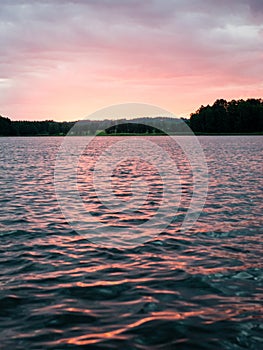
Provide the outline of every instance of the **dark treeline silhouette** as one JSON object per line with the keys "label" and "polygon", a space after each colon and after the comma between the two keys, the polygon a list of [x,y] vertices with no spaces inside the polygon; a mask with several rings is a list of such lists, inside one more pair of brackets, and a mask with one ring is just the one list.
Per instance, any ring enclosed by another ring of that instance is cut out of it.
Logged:
{"label": "dark treeline silhouette", "polygon": [[105,133],[109,135],[116,134],[161,134],[165,134],[165,132],[153,126],[145,124],[137,123],[132,122],[134,123],[123,123],[111,126],[105,130]]}
{"label": "dark treeline silhouette", "polygon": [[159,134],[177,132],[185,132],[186,127],[184,122],[180,119],[173,118],[167,117],[157,117],[153,118],[141,117],[139,118],[135,118],[131,120],[123,119],[114,120],[112,119],[107,119],[100,121],[82,120],[75,124],[73,129],[68,133],[71,135],[93,135],[97,133],[103,135],[128,134]]}
{"label": "dark treeline silhouette", "polygon": [[[64,135],[68,134],[74,136],[85,136],[99,134],[111,135],[116,134],[127,134],[131,133],[142,134],[160,134],[174,132],[185,132],[185,124],[182,119],[170,118],[171,117],[141,118],[137,118],[130,120],[125,119],[115,120],[106,119],[102,121],[100,120],[83,120],[76,122],[56,122],[51,120],[41,121],[12,121],[8,118],[4,118],[0,116],[0,136],[47,136]],[[185,119],[183,120],[188,123],[190,121]]]}
{"label": "dark treeline silhouette", "polygon": [[194,113],[192,113],[190,119],[183,118],[179,119],[168,117],[159,117],[151,118],[145,117],[135,118],[131,120],[124,119],[118,120],[111,119],[99,120],[84,120],[77,122],[57,122],[52,120],[38,121],[12,121],[8,118],[0,116],[0,136],[44,136],[67,135],[65,134],[80,136],[100,134],[112,135],[117,134],[152,134],[175,133],[188,133],[187,126],[188,124],[194,133],[263,133],[263,99],[250,99],[245,100],[233,100],[229,102],[223,99],[217,99],[213,105],[202,106]]}
{"label": "dark treeline silhouette", "polygon": [[17,135],[16,130],[13,125],[13,124],[9,118],[5,118],[0,116],[0,136],[12,136]]}
{"label": "dark treeline silhouette", "polygon": [[251,99],[253,98],[245,100],[233,100],[229,102],[223,99],[217,99],[212,106],[208,105],[206,107],[202,106],[194,113],[190,116],[190,127],[194,132],[205,133],[252,133],[263,132],[263,99]]}
{"label": "dark treeline silhouette", "polygon": [[49,135],[66,135],[75,123],[73,122],[56,122],[51,120],[41,121],[12,121],[8,118],[0,117],[0,136],[31,136],[44,135],[42,136]]}

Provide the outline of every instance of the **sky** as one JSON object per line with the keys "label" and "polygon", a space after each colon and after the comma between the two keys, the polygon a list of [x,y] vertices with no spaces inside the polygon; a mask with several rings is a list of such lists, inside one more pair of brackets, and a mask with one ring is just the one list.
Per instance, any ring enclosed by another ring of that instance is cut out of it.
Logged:
{"label": "sky", "polygon": [[187,117],[202,105],[212,104],[216,99],[221,98],[228,100],[253,97],[258,98],[263,97],[263,0],[80,0],[0,0],[0,115],[7,116],[13,120],[39,120],[52,119],[58,121],[84,119],[99,109],[112,105],[129,102],[153,104],[167,110],[179,117]]}

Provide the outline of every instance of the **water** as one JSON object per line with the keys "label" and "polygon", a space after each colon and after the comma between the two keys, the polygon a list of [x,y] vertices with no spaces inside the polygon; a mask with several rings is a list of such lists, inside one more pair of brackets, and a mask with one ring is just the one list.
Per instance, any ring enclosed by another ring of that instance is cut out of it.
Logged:
{"label": "water", "polygon": [[[0,138],[0,186],[1,190],[0,227],[1,240],[0,305],[1,349],[206,349],[261,349],[263,338],[262,310],[263,290],[262,255],[262,192],[263,188],[262,161],[262,137],[199,137],[205,153],[209,170],[209,188],[205,206],[199,219],[192,229],[181,233],[180,227],[193,191],[191,172],[186,160],[178,149],[173,150],[181,178],[182,193],[181,204],[170,225],[160,234],[150,240],[135,247],[126,248],[106,247],[90,242],[83,236],[75,232],[64,218],[56,199],[53,182],[55,160],[62,138]],[[87,209],[104,224],[109,235],[111,225],[138,225],[154,215],[161,199],[162,187],[160,176],[144,163],[135,171],[133,162],[124,162],[117,167],[113,179],[116,196],[127,200],[131,194],[130,184],[143,173],[144,179],[150,182],[149,196],[144,206],[130,217],[110,213],[97,199],[89,181],[94,161],[105,146],[123,138],[100,137],[82,156],[79,165],[79,189]],[[169,140],[165,137],[150,138],[163,148],[169,148]],[[81,138],[74,138],[75,142],[81,142]]]}

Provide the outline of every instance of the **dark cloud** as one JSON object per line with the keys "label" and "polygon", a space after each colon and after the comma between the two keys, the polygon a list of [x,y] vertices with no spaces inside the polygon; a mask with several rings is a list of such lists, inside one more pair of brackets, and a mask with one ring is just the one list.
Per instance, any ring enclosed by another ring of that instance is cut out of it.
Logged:
{"label": "dark cloud", "polygon": [[[170,50],[179,44],[179,48],[186,43],[190,45],[203,48],[216,47],[215,42],[218,38],[218,31],[221,27],[225,29],[230,25],[234,27],[247,22],[243,0],[234,6],[225,1],[194,1],[152,0],[144,1],[134,0],[126,1],[114,0],[84,1],[78,0],[26,1],[17,1],[3,1],[0,17],[1,25],[0,45],[4,52],[13,49],[29,51],[33,49],[41,51],[74,50],[109,48],[133,46],[136,42],[141,50],[150,48],[154,42],[162,49]],[[224,40],[217,42],[219,50],[224,46],[224,41]],[[220,34],[225,35],[225,39],[229,39],[227,29]]]}
{"label": "dark cloud", "polygon": [[259,12],[263,13],[263,1],[261,0],[248,0],[248,5],[249,3],[250,7],[252,10],[253,11],[257,13]]}

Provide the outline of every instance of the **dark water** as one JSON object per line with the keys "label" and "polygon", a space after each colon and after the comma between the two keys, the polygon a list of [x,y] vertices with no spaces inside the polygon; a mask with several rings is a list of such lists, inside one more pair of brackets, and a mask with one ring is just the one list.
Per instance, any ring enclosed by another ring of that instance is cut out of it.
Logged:
{"label": "dark water", "polygon": [[[53,183],[54,163],[62,138],[0,138],[0,186],[1,190],[0,227],[1,240],[0,305],[1,349],[231,349],[261,349],[263,341],[262,306],[263,295],[262,250],[262,198],[263,186],[262,161],[263,137],[203,137],[199,139],[206,155],[209,170],[210,182],[206,203],[203,212],[195,226],[188,232],[180,232],[180,226],[192,192],[191,175],[182,159],[179,165],[181,173],[183,194],[180,207],[169,227],[152,240],[133,248],[107,248],[91,243],[72,229],[65,220],[57,203]],[[111,221],[116,223],[125,220],[109,213],[96,199],[87,202],[86,196],[92,191],[86,177],[85,163],[90,165],[96,154],[112,140],[106,137],[97,139],[92,151],[85,153],[80,163],[80,178],[79,187],[88,210],[105,222]],[[132,164],[124,164],[116,169],[116,195],[124,198],[130,195],[127,181],[133,181]],[[152,207],[161,197],[160,178],[152,176],[150,182],[158,189],[150,191],[150,200],[138,214],[138,222],[154,214]],[[160,137],[155,140],[160,146],[167,147],[167,138]],[[125,224],[131,224],[131,217]]]}

